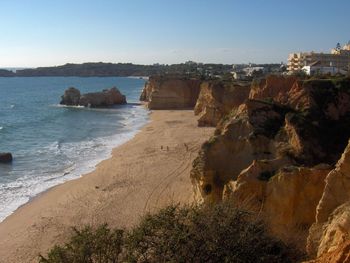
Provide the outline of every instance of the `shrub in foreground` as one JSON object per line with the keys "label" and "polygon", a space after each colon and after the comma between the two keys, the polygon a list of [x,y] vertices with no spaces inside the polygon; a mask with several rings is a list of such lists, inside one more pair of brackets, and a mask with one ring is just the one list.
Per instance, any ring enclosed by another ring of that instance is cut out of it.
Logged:
{"label": "shrub in foreground", "polygon": [[63,246],[56,246],[51,250],[46,258],[41,256],[40,263],[59,263],[74,262],[78,263],[93,262],[193,262],[296,262],[301,255],[294,249],[289,247],[282,242],[268,235],[264,224],[254,218],[254,214],[239,210],[226,202],[212,207],[198,206],[170,206],[161,210],[155,214],[150,214],[144,217],[139,225],[128,231],[118,230],[111,230],[105,225],[94,230],[88,226],[80,231],[75,229],[74,234],[70,241]]}

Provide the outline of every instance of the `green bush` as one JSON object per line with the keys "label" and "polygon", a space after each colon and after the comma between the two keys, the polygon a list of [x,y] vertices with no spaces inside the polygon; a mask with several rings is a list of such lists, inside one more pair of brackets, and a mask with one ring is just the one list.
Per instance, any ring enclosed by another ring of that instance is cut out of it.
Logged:
{"label": "green bush", "polygon": [[95,230],[88,226],[81,230],[73,228],[74,233],[72,236],[70,241],[63,246],[55,246],[49,253],[47,258],[40,256],[40,263],[96,263],[94,262],[105,263],[109,262],[112,263],[120,262],[118,261],[122,248],[124,231],[118,229],[112,230],[105,224],[99,227]]}
{"label": "green bush", "polygon": [[226,262],[294,262],[299,259],[300,253],[294,249],[289,247],[282,242],[270,236],[262,222],[254,218],[254,214],[239,210],[228,203],[224,203],[210,207],[202,206],[169,206],[152,215],[148,215],[143,218],[139,225],[129,231],[111,230],[105,225],[94,231],[89,227],[81,231],[76,230],[70,242],[61,247],[57,246],[50,251],[47,258],[41,257],[40,263],[91,262]]}

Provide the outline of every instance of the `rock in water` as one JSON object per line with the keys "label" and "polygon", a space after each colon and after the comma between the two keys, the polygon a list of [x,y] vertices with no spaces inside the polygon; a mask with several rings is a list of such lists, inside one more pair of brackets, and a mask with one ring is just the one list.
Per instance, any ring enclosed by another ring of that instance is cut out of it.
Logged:
{"label": "rock in water", "polygon": [[125,96],[121,94],[119,90],[115,87],[112,87],[114,88],[108,90],[108,89],[104,90],[101,92],[97,92],[84,94],[80,97],[79,104],[80,105],[87,107],[88,106],[92,107],[111,106],[115,104],[125,104],[126,100]]}
{"label": "rock in water", "polygon": [[62,99],[60,103],[62,105],[76,106],[79,105],[80,95],[80,91],[77,89],[73,87],[71,87],[66,90],[65,91],[63,96],[61,97]]}
{"label": "rock in water", "polygon": [[11,153],[0,153],[0,163],[8,163],[12,162],[13,158]]}
{"label": "rock in water", "polygon": [[72,87],[67,89],[62,97],[60,104],[65,105],[73,106],[98,107],[102,107],[111,106],[117,104],[126,104],[126,99],[116,87],[110,89],[106,89],[101,92],[87,93],[82,95],[78,89]]}

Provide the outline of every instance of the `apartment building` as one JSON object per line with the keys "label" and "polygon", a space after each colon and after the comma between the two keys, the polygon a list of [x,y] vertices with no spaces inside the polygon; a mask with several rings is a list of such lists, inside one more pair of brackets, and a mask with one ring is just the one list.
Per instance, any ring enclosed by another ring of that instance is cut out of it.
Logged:
{"label": "apartment building", "polygon": [[288,68],[287,68],[289,72],[294,72],[302,70],[305,66],[309,66],[316,65],[316,63],[318,67],[330,67],[338,69],[342,71],[349,71],[350,67],[350,42],[342,48],[331,49],[331,53],[302,52],[298,53],[293,53],[289,54],[288,61]]}

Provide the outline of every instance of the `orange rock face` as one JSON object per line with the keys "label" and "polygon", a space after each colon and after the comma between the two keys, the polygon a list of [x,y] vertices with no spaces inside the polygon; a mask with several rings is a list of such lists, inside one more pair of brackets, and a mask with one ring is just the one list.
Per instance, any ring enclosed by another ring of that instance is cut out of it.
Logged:
{"label": "orange rock face", "polygon": [[249,96],[250,99],[263,99],[272,98],[275,102],[285,103],[287,100],[286,95],[291,89],[294,84],[297,80],[297,78],[293,76],[287,77],[283,77],[271,75],[266,78],[258,82],[253,83],[251,89]]}
{"label": "orange rock face", "polygon": [[139,100],[148,102],[148,109],[174,109],[193,108],[195,105],[199,94],[201,81],[197,79],[192,79],[175,77],[167,76],[152,76],[146,84],[144,88]]}
{"label": "orange rock face", "polygon": [[327,253],[318,258],[317,259],[305,262],[306,263],[346,263],[350,262],[350,241],[346,241],[348,242],[345,242],[334,250],[334,251]]}
{"label": "orange rock face", "polygon": [[308,229],[314,221],[316,212],[316,207],[322,195],[324,187],[324,180],[330,169],[328,165],[321,165],[311,168],[302,168],[289,165],[290,161],[287,159],[276,159],[272,160],[265,160],[255,161],[246,169],[241,172],[236,181],[233,181],[227,185],[225,197],[230,199],[238,205],[244,204],[250,210],[258,211],[265,219],[274,234],[282,239],[287,240],[292,236],[297,236],[305,241],[308,233]]}
{"label": "orange rock face", "polygon": [[[347,257],[348,253],[345,245],[350,239],[350,146],[346,147],[350,136],[350,79],[315,79],[300,81],[293,77],[280,77],[272,76],[252,85],[248,100],[235,108],[218,122],[216,119],[219,115],[205,113],[209,120],[214,120],[218,125],[214,137],[203,145],[198,156],[194,162],[191,176],[197,199],[206,202],[217,202],[227,198],[254,211],[259,211],[265,218],[273,233],[284,240],[295,237],[299,238],[298,243],[305,248],[307,238],[307,249],[310,257],[320,257],[338,251],[334,256],[339,258],[338,262]],[[201,115],[205,105],[214,105],[217,109],[219,95],[213,95],[207,86],[203,91],[201,101],[196,104]]]}
{"label": "orange rock face", "polygon": [[221,119],[223,117],[232,111],[237,109],[248,97],[250,90],[249,83],[231,83],[233,82],[226,83],[222,81],[206,81],[201,84],[200,94],[195,107],[194,113],[199,116],[198,123],[199,126],[216,126]]}
{"label": "orange rock face", "polygon": [[345,242],[350,241],[350,141],[349,144],[342,155],[336,166],[336,168],[327,175],[325,189],[316,210],[316,221],[310,230],[307,247],[308,253],[311,255],[319,257],[335,250]]}

